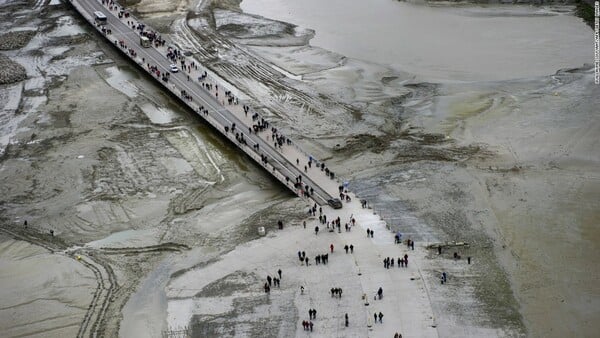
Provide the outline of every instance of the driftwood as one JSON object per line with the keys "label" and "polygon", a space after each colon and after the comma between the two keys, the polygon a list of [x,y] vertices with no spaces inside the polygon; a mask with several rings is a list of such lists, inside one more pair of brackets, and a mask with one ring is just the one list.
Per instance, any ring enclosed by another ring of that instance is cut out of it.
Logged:
{"label": "driftwood", "polygon": [[437,243],[431,244],[426,247],[429,249],[436,249],[440,247],[445,248],[454,247],[465,246],[469,246],[469,244],[465,242],[448,241],[448,242]]}

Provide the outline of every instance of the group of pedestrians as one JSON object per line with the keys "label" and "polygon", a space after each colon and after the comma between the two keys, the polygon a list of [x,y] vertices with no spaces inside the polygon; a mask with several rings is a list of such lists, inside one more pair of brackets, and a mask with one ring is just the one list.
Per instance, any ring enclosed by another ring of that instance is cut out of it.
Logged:
{"label": "group of pedestrians", "polygon": [[192,100],[192,96],[185,90],[181,90],[180,93],[181,97],[185,99],[186,100],[190,101]]}
{"label": "group of pedestrians", "polygon": [[335,297],[333,296],[340,298],[342,297],[342,288],[336,287],[337,288],[332,288],[330,289],[331,295],[331,297]]}
{"label": "group of pedestrians", "polygon": [[203,74],[202,74],[198,77],[198,81],[201,82],[202,82],[206,79],[208,74],[207,75],[207,71],[204,71]]}
{"label": "group of pedestrians", "polygon": [[168,46],[166,56],[170,61],[174,63],[182,58],[181,53],[178,49],[176,49],[169,47]]}
{"label": "group of pedestrians", "polygon": [[347,255],[349,250],[352,255],[354,248],[353,244],[350,244],[348,247],[347,243],[344,247],[344,249]]}
{"label": "group of pedestrians", "polygon": [[[340,216],[331,221],[327,221],[327,216],[323,214],[323,209],[318,207],[316,204],[308,209],[308,213],[312,215],[316,214],[318,209],[319,217],[319,223],[331,224],[332,228],[341,223]],[[408,254],[405,255],[397,258],[386,257],[384,260],[384,266],[389,269],[397,262],[398,267],[408,267]],[[315,330],[313,321],[316,319],[316,310],[310,308],[309,313],[309,320],[303,320],[302,323],[304,330],[309,331]],[[335,248],[334,243],[329,244],[329,252],[326,254],[315,255],[315,265],[327,264],[328,255],[333,253]],[[333,286],[330,290],[331,297],[341,299],[343,292],[342,288]],[[383,323],[384,312],[378,311],[373,314],[375,323]],[[354,244],[345,244],[343,248],[346,254],[353,254]],[[379,287],[375,293],[375,299],[383,300],[383,288]],[[298,251],[298,256],[301,262],[307,262],[305,251]],[[349,317],[347,312],[343,317],[343,326],[349,327]],[[356,225],[356,220],[351,216],[349,221],[345,226],[350,227]],[[373,238],[374,231],[368,228],[367,232],[368,238]],[[411,240],[408,245],[411,249],[415,244]],[[315,233],[318,233],[319,226],[315,226]],[[304,287],[301,285],[301,294],[304,294]],[[395,337],[401,337],[400,333],[396,333]],[[442,282],[444,282],[445,275],[442,275]],[[296,180],[301,181],[300,177]]]}
{"label": "group of pedestrians", "polygon": [[303,327],[305,331],[313,331],[314,323],[311,321],[304,320],[302,323]]}
{"label": "group of pedestrians", "polygon": [[374,231],[368,228],[367,227],[366,233],[367,231],[367,237],[373,238],[374,234]]}
{"label": "group of pedestrians", "polygon": [[[268,122],[263,119],[265,118],[261,118],[259,121],[258,118],[256,123],[254,123],[253,122],[252,128],[254,132],[255,133],[257,134],[262,131],[268,128]],[[253,121],[254,122],[254,118]]]}
{"label": "group of pedestrians", "polygon": [[228,104],[231,105],[233,104],[236,105],[239,103],[237,98],[233,95],[231,91],[225,91],[225,95],[227,98]]}
{"label": "group of pedestrians", "polygon": [[409,249],[414,250],[414,241],[409,238],[406,243],[408,248],[411,248]]}
{"label": "group of pedestrians", "polygon": [[[405,254],[404,257],[398,257],[397,260],[397,264],[398,268],[404,267],[408,268],[408,254]],[[386,257],[383,261],[384,268],[388,269],[394,267],[394,258]]]}
{"label": "group of pedestrians", "polygon": [[328,261],[328,254],[321,254],[315,256],[315,265],[321,265],[319,264],[327,265]]}
{"label": "group of pedestrians", "polygon": [[275,287],[280,288],[280,284],[282,276],[282,270],[278,268],[277,275],[272,277],[270,276],[272,275],[267,275],[266,280],[264,284],[264,290],[266,294],[270,293],[271,286]]}
{"label": "group of pedestrians", "polygon": [[107,28],[104,26],[101,27],[101,32],[106,35],[108,35],[112,34],[112,30],[109,28]]}
{"label": "group of pedestrians", "polygon": [[205,115],[208,115],[208,109],[207,109],[202,105],[198,107],[198,113],[201,113]]}

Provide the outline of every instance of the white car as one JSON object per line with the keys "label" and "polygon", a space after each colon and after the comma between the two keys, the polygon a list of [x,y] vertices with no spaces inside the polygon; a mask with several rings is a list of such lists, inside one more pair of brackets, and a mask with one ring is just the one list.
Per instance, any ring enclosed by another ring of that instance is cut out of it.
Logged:
{"label": "white car", "polygon": [[180,70],[178,68],[177,65],[173,64],[172,64],[169,67],[171,72],[176,73]]}

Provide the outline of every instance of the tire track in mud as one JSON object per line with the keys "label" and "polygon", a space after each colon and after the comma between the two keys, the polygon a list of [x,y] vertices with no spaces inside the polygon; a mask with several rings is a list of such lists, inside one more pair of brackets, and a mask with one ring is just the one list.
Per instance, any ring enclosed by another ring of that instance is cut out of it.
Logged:
{"label": "tire track in mud", "polygon": [[96,249],[84,248],[69,249],[70,245],[59,238],[48,234],[44,234],[32,228],[23,228],[9,229],[6,224],[0,224],[0,230],[15,239],[27,242],[44,248],[53,254],[62,254],[75,260],[91,271],[96,279],[97,285],[87,310],[77,333],[77,338],[88,337],[103,337],[107,328],[108,312],[114,297],[119,288],[116,275],[107,259],[99,255],[133,255],[137,254],[182,251],[191,249],[186,245],[171,242],[143,247],[103,248]]}
{"label": "tire track in mud", "polygon": [[[221,77],[225,78],[248,95],[252,95],[253,91],[250,86],[257,83],[261,83],[267,88],[272,100],[257,100],[275,111],[288,111],[290,105],[307,113],[321,116],[323,111],[330,111],[336,108],[345,114],[352,114],[355,109],[345,104],[323,95],[312,95],[298,89],[287,83],[287,77],[274,69],[264,60],[246,49],[236,45],[227,39],[214,32],[206,30],[200,31],[188,27],[188,20],[192,17],[188,16],[187,20],[177,20],[174,24],[172,38],[184,49],[192,49],[198,52],[194,55],[200,63],[206,66]],[[228,53],[228,59],[235,59],[240,64],[232,64],[219,57],[219,48],[224,53]],[[297,114],[288,114],[292,116]]]}
{"label": "tire track in mud", "polygon": [[[0,231],[4,232],[15,239],[24,241],[44,248],[50,252],[53,253],[64,250],[65,248],[59,246],[54,243],[41,239],[38,237],[25,231],[19,230],[14,230],[7,229],[5,225],[0,225]],[[39,236],[45,236],[40,233]]]}
{"label": "tire track in mud", "polygon": [[[90,305],[78,332],[77,337],[84,337],[86,336],[95,337],[100,335],[104,328],[105,316],[111,297],[116,288],[116,278],[110,266],[94,261],[88,256],[76,255],[77,260],[93,272],[97,281],[97,287],[92,298]],[[98,266],[100,266],[104,271],[107,277],[106,279]],[[99,310],[95,315],[96,309],[100,306]],[[95,317],[93,324],[91,319]],[[88,259],[93,262],[86,261]],[[110,287],[106,287],[107,283]],[[100,299],[102,300],[100,304]]]}
{"label": "tire track in mud", "polygon": [[[12,237],[46,249],[53,254],[62,254],[75,260],[91,270],[95,277],[97,282],[97,286],[92,297],[90,304],[78,331],[77,337],[83,337],[88,336],[93,337],[100,336],[104,329],[103,325],[110,298],[117,286],[116,281],[116,277],[109,264],[98,257],[94,257],[80,253],[79,250],[67,251],[68,245],[56,237],[40,233],[33,229],[28,228],[18,229],[7,229],[5,225],[1,225],[0,230]],[[100,304],[100,310],[95,314],[96,310]]]}
{"label": "tire track in mud", "polygon": [[[193,19],[191,14],[184,20],[178,20],[173,23],[171,39],[175,42],[184,50],[201,50],[193,56],[200,64],[209,69],[218,76],[253,99],[251,105],[256,104],[255,109],[266,108],[278,119],[285,118],[286,124],[291,125],[297,125],[304,122],[303,114],[293,112],[299,110],[306,114],[324,117],[326,112],[329,117],[355,116],[357,109],[322,94],[312,94],[297,88],[285,75],[275,69],[261,57],[255,55],[250,51],[233,43],[209,28],[201,31],[195,30],[188,25],[188,20]],[[268,98],[255,97],[256,85],[267,90],[266,94]],[[203,12],[197,15],[211,16],[212,13]],[[320,132],[329,135],[332,130]],[[221,54],[227,54],[227,58],[220,57]],[[236,60],[234,64],[225,60]],[[337,118],[337,122],[347,120]]]}
{"label": "tire track in mud", "polygon": [[[86,253],[81,259],[77,258],[82,264],[92,270],[98,282],[98,285],[87,313],[78,333],[77,337],[101,337],[105,335],[107,316],[109,306],[113,302],[113,298],[119,287],[116,276],[110,264],[96,255],[101,254],[111,255],[118,254],[141,254],[146,253],[182,251],[191,249],[187,245],[170,242],[142,247],[135,247],[113,248],[108,247],[90,250],[91,249],[80,249],[73,251],[73,254],[78,253]],[[91,262],[84,261],[87,257]]]}
{"label": "tire track in mud", "polygon": [[135,247],[113,248],[100,248],[96,250],[105,254],[136,254],[158,252],[173,251],[177,251],[177,252],[190,249],[190,247],[184,244],[180,244],[171,242],[143,247]]}

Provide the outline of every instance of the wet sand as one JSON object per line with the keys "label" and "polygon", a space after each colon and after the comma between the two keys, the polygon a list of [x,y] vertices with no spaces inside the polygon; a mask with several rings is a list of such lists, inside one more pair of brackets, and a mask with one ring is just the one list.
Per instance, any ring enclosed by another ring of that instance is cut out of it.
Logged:
{"label": "wet sand", "polygon": [[54,255],[43,248],[21,241],[14,240],[1,234],[0,249],[0,285],[0,297],[2,304],[0,311],[0,327],[4,337],[29,336],[76,336],[82,319],[92,298],[88,291],[95,287],[95,279],[93,274],[73,259],[65,255],[60,256]]}
{"label": "wet sand", "polygon": [[[464,258],[455,262],[450,249],[439,257],[434,251],[423,252],[422,274],[441,336],[521,336],[537,336],[592,335],[597,330],[598,302],[598,270],[589,265],[590,257],[598,257],[596,222],[598,206],[596,135],[598,92],[589,70],[577,70],[527,80],[477,83],[472,85],[419,83],[414,76],[385,65],[351,59],[322,49],[303,46],[315,32],[238,13],[236,2],[214,7],[216,22],[206,1],[199,5],[173,1],[152,8],[152,2],[136,6],[148,22],[172,33],[175,41],[253,100],[272,122],[349,181],[352,189],[369,200],[394,229],[418,241],[420,245],[447,240],[469,241],[471,247],[456,249]],[[65,314],[55,321],[38,320],[19,327],[2,324],[0,330],[9,337],[30,327],[54,337],[92,328],[106,336],[158,335],[181,322],[168,310],[180,303],[196,303],[189,326],[201,333],[262,335],[269,309],[281,311],[291,318],[304,317],[306,303],[295,297],[297,284],[285,285],[283,300],[295,300],[295,306],[277,302],[267,305],[252,290],[272,264],[291,264],[286,254],[256,265],[243,273],[222,271],[209,278],[189,281],[190,299],[177,299],[173,286],[189,273],[220,270],[222,257],[252,257],[250,248],[275,242],[287,247],[289,238],[301,241],[305,207],[251,164],[125,62],[110,48],[84,34],[88,28],[59,6],[41,12],[40,6],[16,5],[2,12],[2,27],[40,29],[23,49],[6,53],[27,69],[28,81],[1,88],[3,153],[0,164],[2,199],[0,213],[3,229],[19,229],[20,241],[2,236],[2,264],[17,272],[4,276],[6,284],[22,286],[24,294],[47,298],[32,281],[43,281],[48,275],[29,276],[20,268],[54,264],[81,270],[83,264],[64,256],[77,253],[94,259],[103,278],[91,280],[92,269],[68,277],[51,279],[59,295],[51,302],[37,303],[36,309]],[[101,281],[113,300],[105,309],[118,315],[103,318],[96,315],[86,325],[86,304]],[[276,221],[284,216],[292,225],[280,234],[260,240],[255,228],[265,226],[273,235]],[[302,335],[296,325],[285,323],[273,335]],[[6,295],[1,298],[13,301],[10,310],[26,314],[31,308]],[[22,240],[57,249],[56,253],[46,254]],[[448,287],[438,285],[441,271],[450,272]],[[77,291],[73,299],[62,296],[61,291],[71,287]],[[181,19],[189,7],[199,13]],[[32,231],[19,228],[27,218]],[[352,266],[345,259],[335,270]],[[465,264],[464,256],[474,256],[472,265]],[[320,236],[313,245],[327,245]],[[358,311],[348,299],[348,311]],[[205,287],[191,291],[198,281]],[[232,303],[240,311],[228,313]],[[291,268],[300,276],[302,266]]]}
{"label": "wet sand", "polygon": [[[468,202],[463,221],[472,228],[481,228],[491,241],[488,245],[510,278],[510,283],[520,304],[524,320],[531,336],[563,336],[575,331],[587,337],[596,329],[591,318],[597,315],[598,289],[594,282],[600,272],[589,264],[589,257],[598,257],[597,233],[592,225],[598,200],[597,164],[598,154],[593,145],[599,132],[597,125],[587,123],[598,118],[593,107],[597,104],[598,90],[592,83],[589,69],[552,75],[561,66],[556,64],[541,73],[548,76],[529,80],[479,83],[475,85],[447,85],[436,87],[436,94],[431,101],[424,99],[403,111],[405,125],[449,137],[446,142],[486,149],[459,161],[466,170],[440,165],[433,170],[445,172],[446,182],[435,180],[436,176],[421,166],[400,166],[401,177],[392,176],[391,181],[401,186],[388,193],[393,196],[412,196],[400,198],[409,206],[399,211],[421,215],[423,224],[393,211],[388,212],[390,219],[400,219],[400,229],[412,228],[426,238],[473,239],[469,229],[453,231],[445,214],[456,214],[456,208],[464,208],[465,201],[445,209],[448,197],[457,198],[453,191],[479,201],[475,204]],[[304,79],[316,83],[321,89],[350,102],[359,98],[374,100],[373,87],[384,87],[376,80],[388,78],[399,83],[413,78],[401,74],[387,75],[385,68],[374,74],[365,72],[357,77],[349,66],[347,71],[334,65],[325,78],[322,73],[306,75]],[[275,48],[257,47],[259,51],[285,69],[295,69],[300,62],[291,58],[298,52]],[[396,160],[387,151],[382,156],[370,156],[349,166],[356,170],[364,165]],[[438,189],[448,186],[448,194],[420,193],[421,189],[430,190],[417,181],[424,180]],[[341,40],[325,28],[325,37],[312,41],[333,46]],[[273,13],[278,20],[292,13],[280,11],[277,6],[270,6],[259,13]],[[288,20],[310,28],[304,20],[319,22],[318,18],[299,15]],[[504,67],[486,68],[484,78],[494,78],[494,70],[502,70],[505,77],[512,73]],[[466,8],[467,17],[481,12],[478,20],[485,16],[486,10]],[[518,16],[512,7],[502,12],[506,17]],[[357,176],[364,179],[382,170],[371,170]],[[535,9],[536,15],[549,14],[554,10]],[[584,62],[570,59],[566,65],[577,66]],[[457,79],[450,69],[442,69],[452,79]],[[369,194],[369,184],[362,184],[363,193]],[[560,15],[562,20],[578,21],[576,18]],[[506,66],[523,77],[518,67]],[[432,207],[436,209],[428,215],[421,211]],[[386,211],[390,206],[386,201],[380,201]],[[370,91],[359,91],[363,83]],[[353,80],[352,85],[335,87]],[[249,1],[243,8],[254,8]],[[485,254],[480,245],[477,255]],[[381,185],[384,181],[377,180],[374,186]],[[581,34],[590,35],[586,28]],[[392,170],[384,170],[386,177]],[[423,71],[412,71],[419,76]]]}

